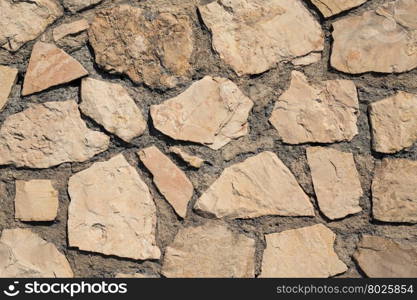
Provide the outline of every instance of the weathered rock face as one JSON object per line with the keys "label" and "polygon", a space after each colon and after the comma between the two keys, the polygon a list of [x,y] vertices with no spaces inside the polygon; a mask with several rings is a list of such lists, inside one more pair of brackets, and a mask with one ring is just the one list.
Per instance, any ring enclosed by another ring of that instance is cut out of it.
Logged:
{"label": "weathered rock face", "polygon": [[25,77],[22,91],[22,95],[24,96],[45,90],[50,87],[70,82],[76,79],[87,75],[88,73],[80,63],[62,50],[51,44],[41,42],[37,42],[33,47],[31,56]]}
{"label": "weathered rock face", "polygon": [[181,94],[158,105],[152,105],[150,111],[155,128],[167,135],[178,140],[190,141],[202,144],[216,150],[221,148],[233,139],[235,139],[248,133],[248,125],[247,121],[248,115],[253,106],[253,102],[241,92],[233,82],[224,78],[206,76],[202,79],[194,83],[186,90]]}
{"label": "weathered rock face", "polygon": [[135,259],[159,259],[160,251],[156,244],[155,238],[156,224],[156,208],[148,188],[135,169],[126,160],[120,153],[106,162],[95,162],[91,167],[72,176],[69,180],[68,191],[71,199],[68,216],[68,235],[69,245],[83,250]]}
{"label": "weathered rock face", "polygon": [[139,8],[126,5],[102,10],[98,12],[89,30],[89,36],[90,42],[94,49],[97,63],[110,73],[126,73],[135,84],[143,82],[148,86],[161,88],[166,87],[174,87],[177,83],[187,81],[190,75],[190,66],[189,62],[193,49],[193,37],[191,25],[188,17],[184,15],[176,15],[169,13],[160,13],[151,20],[146,17],[144,12]]}
{"label": "weathered rock face", "polygon": [[158,189],[164,196],[174,209],[179,216],[183,218],[186,216],[188,203],[193,194],[193,188],[192,184],[184,172],[179,168],[155,146],[153,146],[143,149],[138,152],[138,156],[145,166],[152,174],[154,182]]}
{"label": "weathered rock face", "polygon": [[375,168],[372,186],[373,217],[378,220],[388,222],[402,222],[417,223],[417,161],[413,161],[404,159],[383,159]]}
{"label": "weathered rock face", "polygon": [[6,104],[7,101],[13,86],[15,83],[17,78],[18,70],[14,68],[9,67],[0,65],[0,112]]}
{"label": "weathered rock face", "polygon": [[74,13],[75,12],[82,10],[91,6],[99,3],[103,1],[104,0],[63,0],[63,5],[69,10]]}
{"label": "weathered rock face", "polygon": [[85,78],[82,82],[81,92],[82,102],[80,108],[82,112],[93,119],[104,127],[108,131],[115,134],[126,142],[130,142],[133,138],[143,134],[147,126],[140,110],[123,86],[120,85],[91,78]]}
{"label": "weathered rock face", "polygon": [[376,236],[365,235],[362,238],[354,255],[355,260],[357,261],[360,267],[368,277],[387,278],[413,278],[417,277],[417,250],[408,248],[391,240]]}
{"label": "weathered rock face", "polygon": [[289,230],[278,233],[268,234],[265,236],[267,245],[263,255],[261,277],[273,277],[284,278],[289,277],[324,278],[345,272],[348,267],[340,260],[335,252],[333,247],[336,235],[332,231],[322,224],[318,224],[312,226]]}
{"label": "weathered rock face", "polygon": [[221,175],[203,194],[197,201],[195,205],[195,209],[213,214],[218,218],[252,218],[267,215],[296,216],[314,216],[314,209],[308,197],[303,191],[292,174],[289,170],[273,152],[263,152],[262,153],[249,158],[243,162],[231,166],[225,169]]}
{"label": "weathered rock face", "polygon": [[45,30],[47,26],[51,24],[58,18],[63,15],[63,11],[57,0],[36,0],[26,1],[20,0],[16,1],[0,0],[0,9],[1,13],[0,24],[0,46],[10,51],[16,51],[27,42],[35,39]]}
{"label": "weathered rock face", "polygon": [[361,5],[367,1],[368,0],[341,0],[343,1],[337,0],[311,0],[314,5],[318,8],[323,15],[323,16],[327,18],[345,11]]}
{"label": "weathered rock face", "polygon": [[387,98],[383,100],[372,103],[369,107],[369,112],[372,129],[372,139],[373,149],[376,151],[386,153],[394,153],[411,146],[417,141],[417,95],[403,92],[399,92],[395,95]]}
{"label": "weathered rock face", "polygon": [[204,161],[204,160],[199,157],[190,154],[183,150],[179,147],[175,146],[173,146],[169,148],[170,152],[174,153],[178,156],[185,162],[191,166],[195,168],[199,168],[203,165]]}
{"label": "weathered rock face", "polygon": [[359,205],[359,200],[363,193],[359,179],[359,175],[356,168],[352,154],[338,151],[330,148],[318,147],[309,147],[306,151],[315,191],[320,209],[329,219],[337,219],[342,218],[348,215],[360,212],[362,209]]}
{"label": "weathered rock face", "polygon": [[374,11],[368,11],[361,15],[344,18],[333,23],[334,30],[333,35],[334,40],[331,61],[331,65],[338,70],[343,72],[355,74],[367,72],[397,73],[408,71],[417,67],[417,23],[416,19],[417,11],[417,0],[398,0],[384,4]]}
{"label": "weathered rock face", "polygon": [[4,229],[0,241],[0,277],[21,278],[52,277],[73,277],[73,273],[69,264],[65,256],[59,252],[53,244],[46,241],[41,238],[36,234],[27,229],[17,229]]}
{"label": "weathered rock face", "polygon": [[107,149],[109,144],[109,138],[105,135],[99,132],[88,129],[86,125],[80,116],[76,102],[72,100],[67,101],[49,102],[38,104],[31,104],[28,109],[8,117],[3,123],[0,129],[0,165],[12,164],[18,167],[46,168],[58,165],[65,162],[82,162]]}
{"label": "weathered rock face", "polygon": [[224,225],[210,221],[203,225],[196,227],[191,227],[180,229],[171,245],[167,247],[162,267],[162,274],[167,277],[178,277],[191,278],[196,277],[205,278],[216,277],[229,278],[254,277],[255,267],[254,263],[255,255],[255,241],[241,234],[233,232]]}
{"label": "weathered rock face", "polygon": [[311,52],[323,50],[324,36],[319,24],[299,0],[231,0],[218,0],[198,8],[204,22],[212,33],[213,47],[224,61],[231,66],[238,75],[261,73],[273,67],[278,63],[284,61],[290,61],[297,57],[303,56]]}
{"label": "weathered rock face", "polygon": [[330,143],[342,141],[350,141],[359,132],[356,125],[359,106],[355,84],[351,81],[345,80],[330,80],[315,84],[310,84],[304,74],[293,70],[291,82],[289,89],[282,94],[276,103],[270,119],[271,124],[276,128],[283,141],[290,144],[298,144],[310,142],[325,143]]}
{"label": "weathered rock face", "polygon": [[55,42],[58,41],[66,36],[76,34],[83,31],[87,30],[89,28],[89,24],[87,20],[83,19],[81,19],[76,21],[68,23],[63,24],[53,29],[53,37]]}

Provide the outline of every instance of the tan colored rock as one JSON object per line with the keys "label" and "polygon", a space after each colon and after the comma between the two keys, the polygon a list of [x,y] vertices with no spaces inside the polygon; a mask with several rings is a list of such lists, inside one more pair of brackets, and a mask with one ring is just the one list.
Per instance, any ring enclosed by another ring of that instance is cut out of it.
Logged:
{"label": "tan colored rock", "polygon": [[322,224],[319,224],[311,226],[289,230],[278,233],[266,234],[266,248],[263,255],[261,277],[294,278],[304,277],[305,278],[325,278],[345,272],[348,268],[338,257],[334,250],[334,243],[336,236],[332,231]]}
{"label": "tan colored rock", "polygon": [[363,4],[368,0],[312,0],[312,2],[320,11],[323,15],[323,16],[327,18],[338,14],[344,11],[354,8]]}
{"label": "tan colored rock", "polygon": [[359,204],[359,200],[363,193],[359,177],[352,154],[338,151],[332,148],[318,147],[309,147],[306,151],[315,191],[320,209],[329,219],[338,219],[360,212],[362,209]]}
{"label": "tan colored rock", "polygon": [[313,84],[309,82],[303,73],[297,71],[293,71],[290,87],[280,97],[276,103],[270,119],[271,124],[276,128],[283,141],[290,144],[298,144],[310,142],[325,143],[332,143],[342,141],[350,141],[358,132],[356,123],[359,111],[359,107],[356,88],[354,82],[347,80],[331,80]]}
{"label": "tan colored rock", "polygon": [[183,218],[186,216],[188,203],[193,194],[193,188],[192,184],[184,172],[179,168],[155,146],[151,146],[137,152],[140,159],[145,166],[153,175],[153,181],[161,193],[174,209],[179,216]]}
{"label": "tan colored rock", "polygon": [[387,159],[382,160],[375,168],[372,186],[373,217],[379,221],[390,222],[402,222],[417,223],[417,161],[413,161],[405,159]]}
{"label": "tan colored rock", "polygon": [[160,88],[173,87],[179,83],[188,81],[191,73],[190,60],[193,49],[193,38],[191,22],[187,16],[168,13],[157,14],[151,21],[146,16],[146,12],[139,8],[123,4],[97,12],[96,17],[90,27],[89,34],[89,39],[95,53],[96,62],[107,71],[111,73],[122,73],[127,75],[136,83],[144,82],[148,86]]}
{"label": "tan colored rock", "polygon": [[15,185],[16,185],[15,204],[15,218],[24,221],[52,221],[56,218],[58,209],[58,191],[52,186],[52,182],[49,180],[32,180],[26,181],[20,180],[16,180]]}
{"label": "tan colored rock", "polygon": [[71,35],[79,33],[88,29],[89,25],[88,21],[84,19],[79,20],[68,23],[65,23],[53,29],[53,37],[55,42],[69,35]]}
{"label": "tan colored rock", "polygon": [[399,92],[396,94],[383,100],[380,100],[369,105],[369,113],[372,130],[372,138],[373,150],[384,153],[394,153],[411,146],[417,141],[417,95],[404,92]]}
{"label": "tan colored rock", "polygon": [[98,4],[104,0],[63,0],[63,5],[69,10],[73,13],[85,9],[94,5]]}
{"label": "tan colored rock", "polygon": [[97,162],[87,169],[73,175],[69,180],[68,190],[71,200],[68,215],[68,235],[69,245],[87,251],[97,252],[107,255],[115,255],[120,257],[144,260],[149,259],[160,259],[160,249],[156,245],[155,235],[156,229],[156,208],[148,188],[135,169],[126,160],[121,153],[108,160],[103,162]]}
{"label": "tan colored rock", "polygon": [[134,138],[143,134],[147,127],[147,125],[140,110],[126,90],[122,85],[94,79],[92,78],[84,78],[82,81],[81,92],[82,102],[80,106],[81,111],[86,115],[90,117],[105,128],[109,132],[113,133],[128,143]]}
{"label": "tan colored rock", "polygon": [[58,165],[65,162],[82,162],[107,149],[109,144],[109,138],[105,135],[99,132],[88,129],[86,125],[80,116],[76,102],[72,100],[67,101],[49,102],[38,104],[31,104],[27,110],[8,116],[1,126],[0,131],[0,165],[12,164],[18,167],[43,168],[47,168]]}
{"label": "tan colored rock", "polygon": [[274,153],[270,152],[263,152],[244,161],[226,168],[221,175],[203,194],[197,201],[195,205],[195,209],[213,214],[217,218],[253,218],[268,215],[293,216],[314,216],[314,209],[308,197],[303,191],[296,180],[294,176],[290,171]]}
{"label": "tan colored rock", "polygon": [[324,35],[319,24],[302,3],[298,0],[217,0],[198,8],[200,12],[204,22],[212,34],[212,45],[215,50],[226,63],[231,66],[238,75],[262,73],[273,67],[279,62],[290,61],[295,58],[306,55],[314,51],[322,51],[324,46]]}
{"label": "tan colored rock", "polygon": [[310,65],[317,62],[321,60],[322,56],[322,54],[320,53],[313,52],[305,56],[292,60],[292,64],[296,66],[305,66]]}
{"label": "tan colored rock", "polygon": [[247,121],[249,113],[253,106],[253,102],[241,92],[233,82],[224,78],[206,76],[202,79],[194,83],[186,90],[181,94],[158,105],[151,105],[150,112],[155,128],[174,139],[199,143],[207,146],[213,149],[218,150],[232,140],[247,134],[249,128]]}
{"label": "tan colored rock", "polygon": [[178,156],[185,162],[189,165],[195,168],[200,168],[203,164],[205,161],[199,157],[197,156],[192,155],[183,150],[179,147],[175,146],[173,146],[169,148],[169,151],[176,154]]}
{"label": "tan colored rock", "polygon": [[17,229],[4,229],[0,241],[0,277],[19,278],[36,278],[43,277],[58,278],[73,277],[73,273],[69,264],[65,256],[56,249],[55,245],[44,240],[36,234],[27,229],[15,228]]}
{"label": "tan colored rock", "polygon": [[386,3],[382,5],[375,10],[366,12],[361,15],[343,18],[333,23],[334,30],[333,35],[334,40],[331,58],[331,65],[338,70],[344,72],[354,74],[369,72],[394,73],[406,72],[417,67],[417,23],[416,19],[417,11],[417,0],[398,0]]}
{"label": "tan colored rock", "polygon": [[173,242],[167,247],[164,258],[162,268],[162,274],[167,277],[194,278],[211,278],[215,277],[228,278],[247,278],[254,277],[255,267],[255,241],[242,234],[233,232],[223,224],[210,221],[203,225],[192,227],[182,228],[177,234]]}
{"label": "tan colored rock", "polygon": [[229,161],[236,157],[237,155],[245,153],[256,153],[259,149],[266,148],[274,148],[274,141],[272,137],[267,136],[263,136],[257,137],[253,141],[249,136],[245,136],[232,142],[223,147],[221,153],[224,160]]}
{"label": "tan colored rock", "polygon": [[160,276],[153,274],[134,273],[133,274],[121,273],[117,273],[119,274],[116,274],[115,278],[160,278]]}
{"label": "tan colored rock", "polygon": [[55,20],[63,15],[63,10],[58,1],[56,0],[44,0],[18,1],[0,0],[0,9],[1,13],[0,24],[0,47],[4,48],[10,51],[16,51],[24,44],[37,38],[46,29],[48,25],[52,24]]}
{"label": "tan colored rock", "polygon": [[18,69],[0,65],[0,112],[6,104],[7,101],[13,87],[17,79]]}

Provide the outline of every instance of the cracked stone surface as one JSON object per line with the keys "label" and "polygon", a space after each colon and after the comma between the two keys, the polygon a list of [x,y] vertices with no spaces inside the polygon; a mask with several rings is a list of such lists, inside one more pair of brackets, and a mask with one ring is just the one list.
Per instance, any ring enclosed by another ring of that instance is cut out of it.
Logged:
{"label": "cracked stone surface", "polygon": [[53,33],[53,37],[55,42],[69,35],[73,35],[79,33],[88,29],[89,25],[88,21],[84,19],[81,19],[70,23],[66,23],[54,28]]}
{"label": "cracked stone surface", "polygon": [[330,17],[338,14],[344,11],[354,8],[363,4],[368,0],[341,0],[343,1],[337,0],[311,0],[311,1],[320,11],[323,15],[325,18]]}
{"label": "cracked stone surface", "polygon": [[204,160],[197,156],[193,155],[190,154],[183,150],[179,147],[175,146],[169,148],[170,152],[174,153],[179,157],[185,162],[191,166],[195,168],[199,168],[203,165],[204,161]]}
{"label": "cracked stone surface", "polygon": [[74,13],[78,11],[82,10],[94,5],[98,4],[104,0],[63,0],[63,3],[64,7]]}
{"label": "cracked stone surface", "polygon": [[18,69],[0,65],[0,111],[3,109],[6,104],[12,89],[17,79]]}

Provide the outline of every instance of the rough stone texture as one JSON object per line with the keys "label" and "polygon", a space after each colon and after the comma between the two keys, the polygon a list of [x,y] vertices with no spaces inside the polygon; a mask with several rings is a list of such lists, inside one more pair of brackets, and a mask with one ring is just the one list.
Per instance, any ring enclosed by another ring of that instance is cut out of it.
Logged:
{"label": "rough stone texture", "polygon": [[116,135],[128,143],[134,138],[144,133],[147,125],[140,110],[128,93],[124,87],[119,84],[112,83],[91,78],[86,78],[82,80],[81,94],[82,102],[79,107],[83,113],[93,119],[99,124],[103,126],[106,130]]}
{"label": "rough stone texture", "polygon": [[314,63],[316,63],[320,61],[322,57],[322,55],[323,54],[314,52],[305,56],[292,60],[292,64],[296,66],[303,66],[310,65]]}
{"label": "rough stone texture", "polygon": [[89,25],[88,21],[84,19],[82,19],[69,23],[65,23],[53,29],[53,35],[54,41],[57,41],[69,35],[71,35],[79,33],[88,29]]}
{"label": "rough stone texture", "polygon": [[362,209],[359,205],[359,200],[363,193],[359,177],[352,154],[338,151],[334,149],[321,147],[309,147],[306,152],[314,186],[315,191],[320,209],[329,219],[337,219],[342,218],[348,215],[360,212]]}
{"label": "rough stone texture", "polygon": [[126,160],[121,153],[104,162],[97,162],[87,169],[75,174],[69,179],[68,190],[71,200],[68,213],[68,234],[69,246],[74,247],[87,251],[98,252],[103,254],[135,259],[159,259],[161,254],[155,240],[156,222],[156,208],[148,188],[135,169]]}
{"label": "rough stone texture", "polygon": [[356,123],[359,107],[357,93],[355,85],[352,81],[344,80],[329,80],[315,84],[309,83],[306,77],[303,73],[294,70],[292,74],[290,87],[281,95],[276,103],[270,119],[271,124],[276,128],[283,141],[290,144],[298,144],[310,142],[329,143],[344,141],[350,141],[358,132]]}
{"label": "rough stone texture", "polygon": [[417,161],[413,161],[405,159],[393,159],[387,158],[379,162],[375,168],[372,186],[373,217],[379,221],[392,222],[404,222],[417,223]]}
{"label": "rough stone texture", "polygon": [[241,92],[233,82],[224,78],[206,76],[202,79],[194,83],[186,90],[183,93],[160,104],[151,106],[150,112],[155,128],[167,135],[177,140],[190,141],[202,144],[216,150],[221,148],[232,140],[247,134],[249,130],[247,121],[249,113],[253,106],[253,102]]}
{"label": "rough stone texture", "polygon": [[73,277],[73,273],[69,264],[65,256],[56,249],[55,245],[46,241],[28,229],[23,229],[18,228],[14,229],[3,229],[0,241],[0,277],[22,278],[57,277]]}
{"label": "rough stone texture", "polygon": [[193,195],[193,185],[183,171],[179,168],[155,146],[152,146],[147,148],[143,149],[138,152],[138,156],[147,169],[152,173],[153,181],[161,193],[174,209],[177,214],[182,218],[186,217],[188,203]]}
{"label": "rough stone texture", "polygon": [[255,140],[251,140],[246,136],[230,143],[223,148],[221,153],[224,160],[229,161],[231,160],[240,154],[247,153],[257,153],[259,149],[264,148],[274,148],[274,141],[271,137],[265,136],[261,136]]}
{"label": "rough stone texture", "polygon": [[17,78],[18,70],[14,68],[9,67],[0,65],[0,112],[6,104],[7,101],[14,84],[15,84]]}
{"label": "rough stone texture", "polygon": [[51,180],[32,180],[26,181],[20,180],[16,180],[15,185],[16,185],[15,206],[15,218],[24,221],[52,221],[56,218],[58,209],[58,191],[53,186]]}
{"label": "rough stone texture", "polygon": [[404,92],[398,92],[397,94],[369,105],[369,113],[372,129],[372,144],[375,151],[386,153],[394,153],[411,146],[417,141],[417,95]]}
{"label": "rough stone texture", "polygon": [[162,274],[167,277],[177,277],[188,278],[198,277],[209,278],[213,277],[240,278],[254,277],[255,241],[241,234],[235,233],[222,224],[211,221],[203,225],[195,227],[189,227],[181,229],[177,234],[173,242],[167,247],[162,267]]}
{"label": "rough stone texture", "polygon": [[338,14],[342,12],[353,8],[361,5],[367,1],[368,0],[311,0],[311,1],[320,11],[323,15],[323,16],[327,18]]}
{"label": "rough stone texture", "polygon": [[175,146],[169,148],[170,152],[174,153],[178,156],[185,162],[189,165],[195,168],[199,168],[203,165],[204,161],[204,160],[199,157],[192,155],[183,150],[179,147]]}
{"label": "rough stone texture", "polygon": [[48,102],[40,104],[32,104],[25,110],[10,116],[4,121],[0,129],[0,165],[6,165],[11,164],[18,167],[41,168],[46,168],[58,165],[65,162],[82,162],[92,157],[96,154],[106,150],[109,144],[109,138],[102,133],[88,129],[86,125],[80,116],[76,102],[72,100],[66,100],[68,101]]}
{"label": "rough stone texture", "polygon": [[104,0],[63,0],[63,3],[64,7],[74,13],[81,10],[85,9],[99,3],[103,1]]}
{"label": "rough stone texture", "polygon": [[340,260],[335,252],[333,247],[336,235],[332,231],[322,224],[318,224],[312,226],[289,230],[278,233],[266,234],[266,248],[263,255],[262,270],[260,277],[276,277],[280,278],[285,277],[313,277],[324,278],[345,272],[347,269],[346,265]]}
{"label": "rough stone texture", "polygon": [[[198,7],[204,22],[211,32],[213,41],[212,45],[226,64],[230,65],[238,75],[262,73],[273,67],[279,62],[288,61],[307,54],[313,51],[322,51],[324,44],[323,33],[319,24],[299,0],[244,0],[240,1],[234,0],[217,0],[206,5]],[[295,26],[298,30],[292,30]]]}
{"label": "rough stone texture", "polygon": [[273,152],[263,152],[262,153],[249,158],[243,162],[231,166],[225,169],[221,175],[204,193],[197,201],[195,205],[195,209],[213,214],[218,218],[252,218],[267,215],[296,216],[314,216],[314,209],[308,197],[303,191],[290,171]]}

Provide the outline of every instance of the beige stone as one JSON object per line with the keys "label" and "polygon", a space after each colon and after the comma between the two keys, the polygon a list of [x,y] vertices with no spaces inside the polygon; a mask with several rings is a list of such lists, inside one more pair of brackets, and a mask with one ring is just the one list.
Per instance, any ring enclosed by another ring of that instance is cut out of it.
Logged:
{"label": "beige stone", "polygon": [[169,148],[170,151],[178,156],[185,162],[189,165],[195,168],[200,168],[203,164],[205,161],[199,157],[198,156],[192,155],[183,150],[179,147],[175,146],[173,146]]}
{"label": "beige stone", "polygon": [[323,16],[327,18],[338,14],[344,11],[354,8],[363,4],[368,0],[311,0],[314,5],[318,8],[323,15]]}
{"label": "beige stone", "polygon": [[203,194],[197,201],[195,205],[195,209],[213,214],[217,218],[252,218],[267,215],[296,216],[314,216],[314,209],[308,197],[303,191],[296,180],[294,176],[290,171],[274,153],[270,152],[263,152],[244,161],[226,168],[221,175]]}
{"label": "beige stone", "polygon": [[100,124],[108,131],[116,135],[128,143],[134,138],[143,134],[147,127],[147,125],[140,110],[126,90],[122,85],[94,79],[92,78],[83,78],[82,83],[81,92],[82,102],[80,106],[81,111],[86,115],[90,117]]}
{"label": "beige stone", "polygon": [[331,58],[331,65],[338,70],[348,73],[356,74],[368,72],[397,73],[408,71],[417,67],[417,24],[416,20],[417,10],[417,0],[398,0],[386,3],[382,5],[375,10],[367,11],[361,15],[343,18],[333,23],[334,30],[333,35],[334,40]]}
{"label": "beige stone", "polygon": [[332,231],[322,224],[319,224],[311,226],[289,230],[278,233],[266,234],[266,248],[264,251],[262,263],[262,272],[260,277],[295,278],[301,277],[310,278],[324,278],[336,275],[346,271],[347,267],[338,257],[334,250],[334,243],[336,236]]}
{"label": "beige stone", "polygon": [[190,141],[205,145],[213,149],[218,150],[232,140],[247,134],[249,129],[247,121],[249,113],[253,106],[253,102],[241,92],[233,82],[224,78],[206,76],[202,79],[194,83],[186,90],[181,94],[158,105],[151,105],[150,112],[155,128],[167,135],[177,140]]}
{"label": "beige stone", "polygon": [[229,161],[236,157],[237,155],[245,153],[256,153],[259,149],[272,148],[274,147],[274,141],[272,137],[266,136],[257,136],[255,140],[252,140],[249,136],[245,136],[232,142],[223,147],[221,153],[224,160]]}
{"label": "beige stone", "polygon": [[405,159],[390,159],[386,158],[377,164],[374,172],[374,176],[372,184],[372,189],[373,217],[379,221],[392,222],[402,222],[417,223],[417,161],[413,161]]}
{"label": "beige stone", "polygon": [[52,221],[56,218],[58,209],[58,191],[53,186],[51,180],[32,180],[26,181],[20,180],[16,180],[15,185],[16,185],[15,204],[15,218],[24,221]]}
{"label": "beige stone", "polygon": [[184,172],[179,168],[155,146],[152,146],[141,150],[137,153],[140,159],[145,166],[153,175],[153,181],[161,193],[174,209],[179,216],[183,218],[186,216],[188,203],[193,194],[193,188],[192,184]]}
{"label": "beige stone", "polygon": [[76,247],[82,250],[96,252],[108,255],[115,255],[120,257],[143,260],[148,259],[160,259],[160,249],[156,245],[155,235],[156,229],[156,208],[148,188],[135,169],[126,160],[121,153],[104,162],[97,162],[87,169],[73,175],[69,180],[68,190],[71,200],[68,215],[68,239],[70,247]]}
{"label": "beige stone", "polygon": [[313,52],[305,56],[292,60],[292,64],[296,66],[305,66],[313,64],[321,60],[322,56],[322,54],[320,53]]}
{"label": "beige stone", "polygon": [[417,278],[417,250],[410,248],[408,248],[389,239],[376,236],[364,235],[358,245],[354,257],[362,270],[368,277],[385,278]]}
{"label": "beige stone", "polygon": [[72,35],[77,34],[88,29],[89,25],[88,21],[84,19],[79,20],[68,23],[65,23],[60,25],[53,30],[53,37],[55,42],[69,35]]}
{"label": "beige stone", "polygon": [[0,277],[19,278],[37,278],[41,277],[58,278],[73,277],[73,273],[69,264],[65,256],[56,249],[55,245],[46,241],[28,229],[14,228],[16,229],[4,229],[0,241]]}
{"label": "beige stone", "polygon": [[295,58],[306,55],[314,51],[323,51],[324,35],[319,24],[300,0],[217,0],[198,8],[200,12],[204,22],[212,34],[212,45],[214,49],[227,64],[231,66],[238,75],[262,73],[273,67],[279,62],[290,61]]}
{"label": "beige stone", "polygon": [[155,274],[134,273],[132,274],[124,273],[119,273],[117,274],[116,274],[115,278],[159,278],[161,277]]}
{"label": "beige stone", "polygon": [[187,16],[168,13],[159,13],[151,21],[145,16],[147,12],[139,8],[124,4],[99,11],[89,29],[89,39],[95,53],[96,62],[107,71],[111,73],[122,73],[127,75],[136,83],[144,82],[148,86],[160,88],[173,87],[179,83],[188,81],[191,74],[190,58],[193,51],[193,38],[191,22]]}
{"label": "beige stone", "polygon": [[94,5],[98,4],[104,0],[63,0],[63,5],[69,10],[73,13],[85,9]]}
{"label": "beige stone", "polygon": [[298,144],[310,142],[325,143],[331,143],[343,141],[350,141],[358,132],[356,123],[359,111],[359,107],[356,88],[354,82],[347,80],[331,80],[313,84],[309,82],[303,73],[297,71],[293,71],[290,87],[281,95],[276,103],[270,119],[271,124],[276,128],[283,141],[290,144]]}
{"label": "beige stone", "polygon": [[332,148],[316,147],[309,147],[306,151],[315,191],[320,209],[329,219],[337,219],[342,218],[348,215],[360,212],[362,209],[359,204],[359,200],[363,193],[359,177],[352,154],[338,151]]}
{"label": "beige stone", "polygon": [[194,278],[210,278],[214,277],[229,278],[243,278],[254,277],[255,267],[255,241],[242,234],[236,233],[230,230],[223,224],[211,221],[196,227],[189,227],[180,229],[172,243],[167,247],[162,266],[162,274],[167,277]]}
{"label": "beige stone", "polygon": [[417,95],[404,92],[399,92],[396,94],[383,100],[380,100],[369,105],[369,113],[372,130],[372,140],[373,150],[384,153],[394,153],[411,146],[417,141]]}
{"label": "beige stone", "polygon": [[7,101],[13,87],[17,79],[18,69],[0,65],[0,112],[6,104]]}

